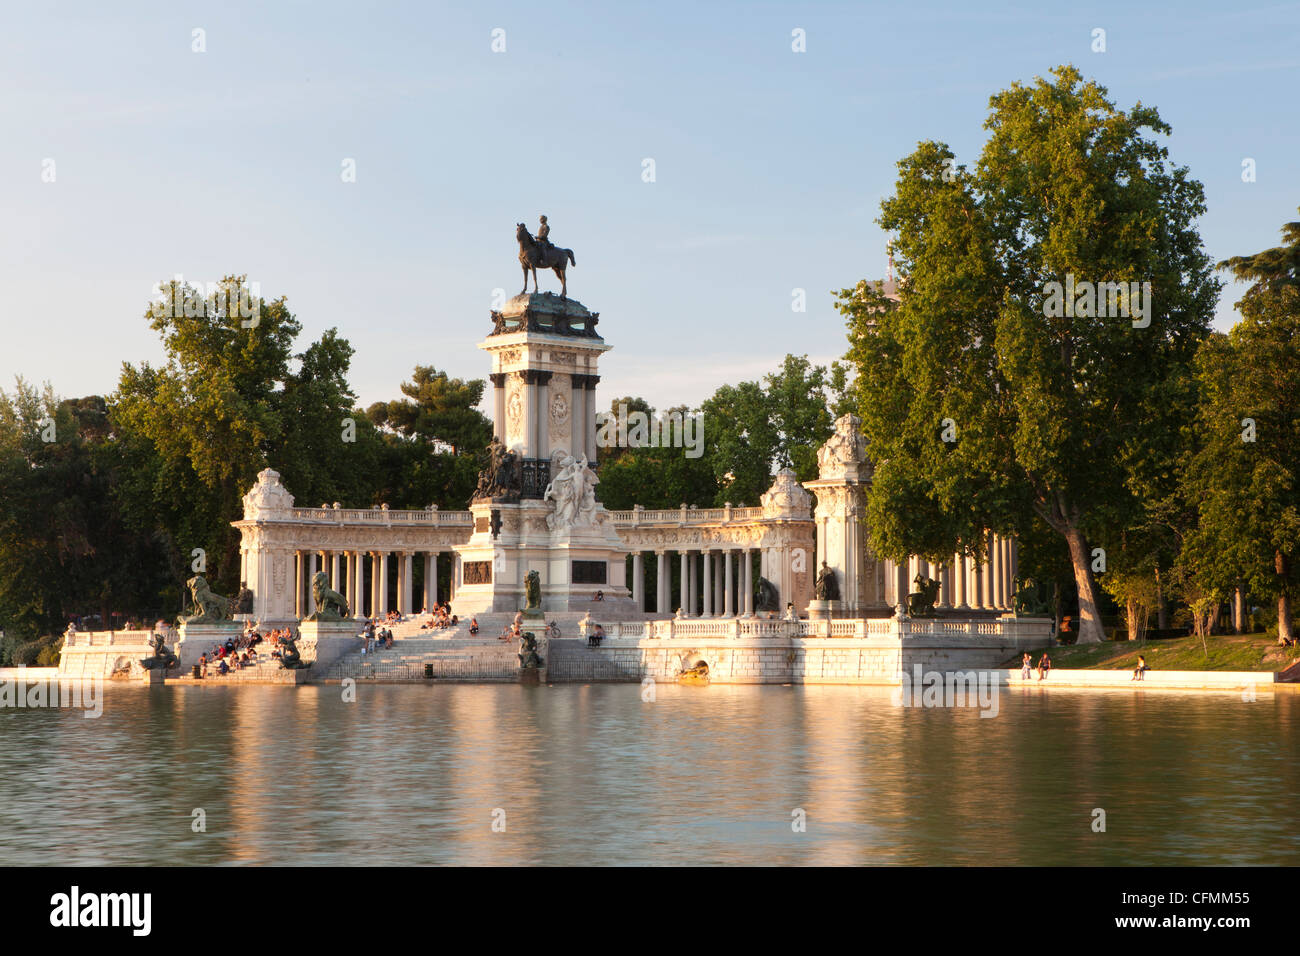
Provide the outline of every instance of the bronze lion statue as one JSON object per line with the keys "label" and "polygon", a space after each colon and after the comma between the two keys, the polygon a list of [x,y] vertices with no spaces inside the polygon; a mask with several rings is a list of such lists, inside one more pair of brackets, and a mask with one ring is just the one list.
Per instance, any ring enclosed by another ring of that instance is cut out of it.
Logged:
{"label": "bronze lion statue", "polygon": [[328,575],[322,571],[317,571],[312,580],[312,589],[315,611],[307,620],[341,620],[350,616],[349,606],[344,596],[328,587]]}
{"label": "bronze lion statue", "polygon": [[188,579],[187,583],[196,613],[181,619],[181,623],[192,624],[206,624],[219,623],[232,620],[232,601],[211,591],[205,578],[201,575],[196,575]]}

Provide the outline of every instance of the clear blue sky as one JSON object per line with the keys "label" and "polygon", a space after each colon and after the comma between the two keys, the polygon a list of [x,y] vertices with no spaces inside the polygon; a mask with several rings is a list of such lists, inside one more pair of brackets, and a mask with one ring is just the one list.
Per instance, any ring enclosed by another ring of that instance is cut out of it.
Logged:
{"label": "clear blue sky", "polygon": [[[513,224],[549,215],[553,240],[576,251],[569,293],[602,315],[600,328],[613,349],[602,362],[601,404],[619,394],[641,394],[657,406],[699,402],[721,384],[759,376],[792,351],[826,363],[844,352],[844,331],[830,292],[885,272],[885,237],[874,221],[901,158],[922,138],[946,140],[964,163],[977,157],[989,94],[1069,61],[1106,86],[1120,107],[1153,103],[1172,126],[1171,155],[1205,185],[1209,207],[1200,229],[1214,259],[1272,246],[1300,203],[1300,4],[1185,2],[1154,10],[1140,4],[948,3],[618,3],[614,4],[168,3],[7,4],[0,14],[0,210],[0,273],[5,305],[0,387],[11,388],[15,373],[69,396],[112,391],[123,360],[160,359],[162,350],[142,317],[155,282],[176,273],[201,281],[243,271],[269,296],[284,294],[304,326],[303,343],[333,325],[356,347],[351,380],[363,403],[391,397],[417,362],[467,377],[485,377],[486,357],[473,346],[487,333],[494,288],[520,289]],[[1227,328],[1237,294],[1227,287],[1215,323]],[[791,312],[792,288],[807,289],[807,313]],[[1257,160],[1257,182],[1241,182],[1242,158]],[[1093,28],[1106,29],[1107,52],[1091,52]],[[343,159],[356,159],[357,182],[341,182]],[[793,29],[806,30],[806,53],[791,52]],[[206,53],[192,53],[192,29],[206,31]],[[491,52],[493,29],[505,29],[506,52]],[[645,157],[656,161],[656,182],[641,181]],[[55,160],[55,183],[41,182],[43,160]]]}

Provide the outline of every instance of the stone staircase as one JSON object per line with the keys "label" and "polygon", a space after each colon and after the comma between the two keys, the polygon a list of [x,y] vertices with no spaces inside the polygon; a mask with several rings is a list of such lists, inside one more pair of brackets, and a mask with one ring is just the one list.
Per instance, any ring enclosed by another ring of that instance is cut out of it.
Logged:
{"label": "stone staircase", "polygon": [[[397,681],[426,681],[426,665],[432,665],[432,679],[488,681],[514,681],[518,679],[517,643],[513,640],[502,640],[499,635],[515,619],[512,613],[489,613],[477,616],[479,631],[477,635],[469,635],[470,620],[460,620],[455,627],[432,630],[421,629],[422,617],[387,626],[394,636],[392,648],[374,644],[368,653],[355,652],[334,663],[322,674],[313,674],[311,680],[367,679]],[[556,623],[564,638],[577,638],[580,632],[579,622],[584,615],[577,612],[555,612],[546,614],[546,623]],[[535,633],[541,631],[541,625],[534,621],[531,628]]]}

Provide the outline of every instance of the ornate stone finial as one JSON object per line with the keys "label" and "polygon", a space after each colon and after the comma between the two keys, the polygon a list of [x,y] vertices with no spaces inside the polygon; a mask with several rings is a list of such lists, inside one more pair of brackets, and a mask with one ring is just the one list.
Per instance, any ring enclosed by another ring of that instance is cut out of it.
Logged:
{"label": "ornate stone finial", "polygon": [[861,421],[856,415],[847,414],[836,420],[834,433],[818,451],[819,479],[835,479],[869,477],[870,467],[866,460],[865,440],[861,431]]}
{"label": "ornate stone finial", "polygon": [[766,517],[779,517],[805,519],[811,517],[812,497],[799,483],[796,475],[790,468],[783,468],[777,474],[771,487],[759,498]]}
{"label": "ornate stone finial", "polygon": [[279,473],[272,469],[268,468],[259,472],[256,483],[243,497],[244,519],[288,517],[293,507],[294,498],[281,483]]}

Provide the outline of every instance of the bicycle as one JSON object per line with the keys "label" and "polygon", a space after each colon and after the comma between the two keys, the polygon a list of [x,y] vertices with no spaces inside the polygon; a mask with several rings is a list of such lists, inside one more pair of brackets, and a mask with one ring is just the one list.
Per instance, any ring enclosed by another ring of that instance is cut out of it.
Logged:
{"label": "bicycle", "polygon": [[547,624],[544,633],[548,639],[559,639],[561,636],[561,630],[556,622],[552,621]]}

